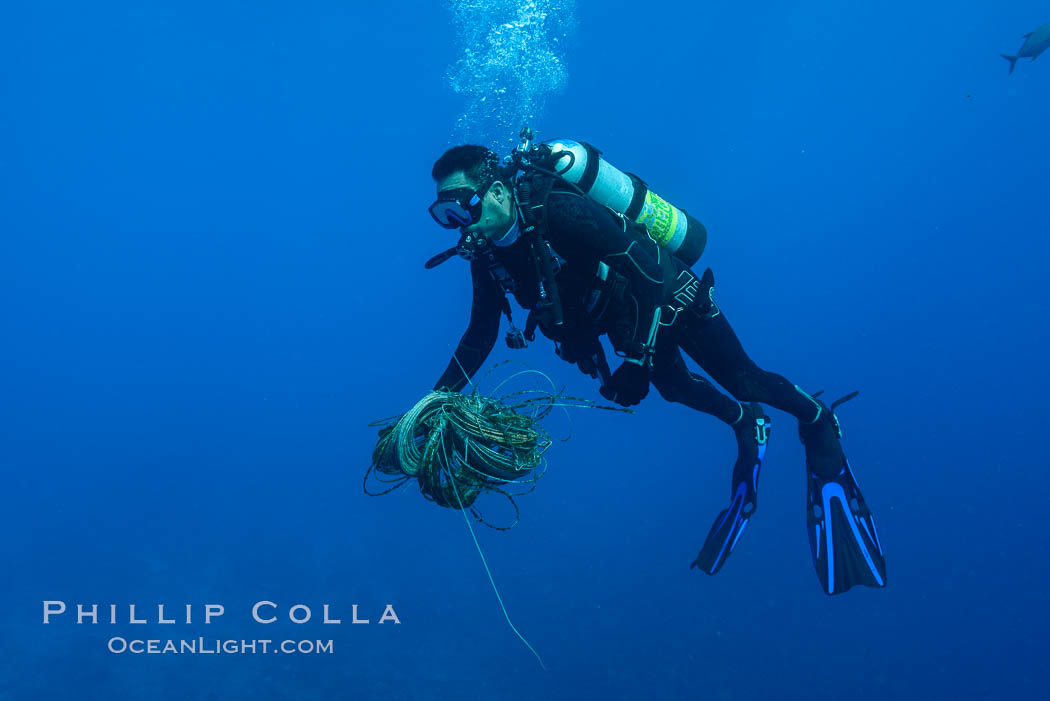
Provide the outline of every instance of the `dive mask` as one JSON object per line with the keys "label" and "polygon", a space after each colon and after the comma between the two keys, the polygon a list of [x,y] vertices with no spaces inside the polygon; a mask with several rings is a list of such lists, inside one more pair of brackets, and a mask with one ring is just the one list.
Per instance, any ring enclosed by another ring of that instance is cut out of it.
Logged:
{"label": "dive mask", "polygon": [[434,220],[442,227],[448,229],[454,229],[468,226],[478,221],[481,216],[484,197],[490,185],[476,191],[468,187],[454,188],[439,192],[437,200],[430,206],[429,211]]}

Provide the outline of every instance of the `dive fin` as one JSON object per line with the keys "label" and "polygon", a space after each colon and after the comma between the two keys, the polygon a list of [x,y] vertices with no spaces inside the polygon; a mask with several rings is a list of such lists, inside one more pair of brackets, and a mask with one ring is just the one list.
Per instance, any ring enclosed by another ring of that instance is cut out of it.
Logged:
{"label": "dive fin", "polygon": [[830,595],[841,593],[856,585],[880,588],[886,584],[886,564],[872,515],[856,482],[847,460],[843,458],[841,473],[832,477],[821,477],[808,470],[807,501],[807,527],[813,559],[817,573],[825,592]]}
{"label": "dive fin", "polygon": [[703,546],[690,568],[696,567],[710,575],[714,575],[720,570],[735,547],[757,506],[757,498],[756,485],[760,464],[755,464],[752,475],[738,481],[734,474],[734,484],[735,488],[732,501],[728,508],[721,511],[712,526]]}
{"label": "dive fin", "polygon": [[732,500],[729,507],[721,511],[712,526],[701,550],[691,566],[696,567],[710,575],[716,574],[726,562],[757,508],[757,483],[768,439],[769,417],[765,416],[757,404],[752,404],[752,417],[749,421],[747,440],[754,440],[757,447],[757,458],[738,462],[734,468],[732,480]]}

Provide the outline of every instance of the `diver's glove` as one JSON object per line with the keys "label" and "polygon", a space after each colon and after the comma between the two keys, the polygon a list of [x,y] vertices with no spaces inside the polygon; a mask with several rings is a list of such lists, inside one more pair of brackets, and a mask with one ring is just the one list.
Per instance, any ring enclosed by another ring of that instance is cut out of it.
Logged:
{"label": "diver's glove", "polygon": [[597,356],[603,352],[596,334],[576,334],[566,338],[556,345],[556,354],[566,362],[577,365],[582,372],[591,377],[598,377]]}
{"label": "diver's glove", "polygon": [[649,389],[650,375],[649,368],[646,364],[627,358],[613,374],[608,383],[600,388],[600,394],[608,400],[626,407],[638,404],[647,396]]}

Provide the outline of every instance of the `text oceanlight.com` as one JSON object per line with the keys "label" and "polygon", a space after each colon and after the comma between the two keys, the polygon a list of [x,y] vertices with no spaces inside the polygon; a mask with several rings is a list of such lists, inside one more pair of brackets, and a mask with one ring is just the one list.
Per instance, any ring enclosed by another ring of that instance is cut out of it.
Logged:
{"label": "text oceanlight.com", "polygon": [[207,639],[200,637],[195,639],[165,640],[152,639],[148,640],[114,637],[109,639],[107,647],[111,653],[120,654],[128,653],[135,654],[259,654],[272,653],[295,654],[333,654],[334,648],[332,640],[289,640],[275,641],[266,639],[252,640],[232,640]]}

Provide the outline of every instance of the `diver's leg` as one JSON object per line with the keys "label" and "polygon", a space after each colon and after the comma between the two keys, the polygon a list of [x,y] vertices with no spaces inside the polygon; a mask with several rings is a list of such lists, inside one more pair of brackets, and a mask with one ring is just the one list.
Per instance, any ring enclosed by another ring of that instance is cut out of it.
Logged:
{"label": "diver's leg", "polygon": [[688,370],[678,348],[671,340],[658,337],[658,344],[654,355],[651,379],[653,384],[665,400],[683,404],[691,408],[714,416],[731,426],[739,421],[744,411],[743,406],[737,401],[723,393],[706,379]]}
{"label": "diver's leg", "polygon": [[841,432],[834,411],[836,403],[828,407],[779,375],[762,370],[748,357],[724,315],[712,299],[713,277],[708,270],[698,299],[704,302],[680,313],[673,328],[676,340],[683,350],[739,400],[760,401],[792,414],[799,420],[799,434],[806,450],[807,500],[807,525],[813,559],[824,590],[829,594],[844,592],[856,584],[877,587],[885,586],[886,565],[872,515],[863,498],[841,446]]}
{"label": "diver's leg", "polygon": [[759,402],[789,413],[798,419],[801,425],[817,419],[820,408],[815,400],[781,375],[761,369],[750,358],[721,310],[714,302],[710,290],[713,285],[713,277],[706,273],[703,282],[709,286],[698,295],[698,304],[680,312],[671,329],[676,343],[716,381],[738,400],[744,402]]}
{"label": "diver's leg", "polygon": [[712,575],[722,567],[757,507],[757,481],[768,436],[769,421],[757,404],[744,405],[725,395],[706,379],[689,371],[678,349],[668,334],[658,343],[653,363],[652,382],[663,397],[717,417],[732,427],[737,441],[738,455],[732,474],[730,506],[723,510],[716,519],[693,565]]}
{"label": "diver's leg", "polygon": [[725,395],[706,379],[688,370],[677,346],[666,338],[658,342],[654,356],[651,380],[663,398],[669,401],[683,404],[691,408],[717,417],[733,429],[738,443],[738,456],[736,467],[751,469],[759,460],[759,449],[764,446],[769,422],[757,405],[745,404]]}

